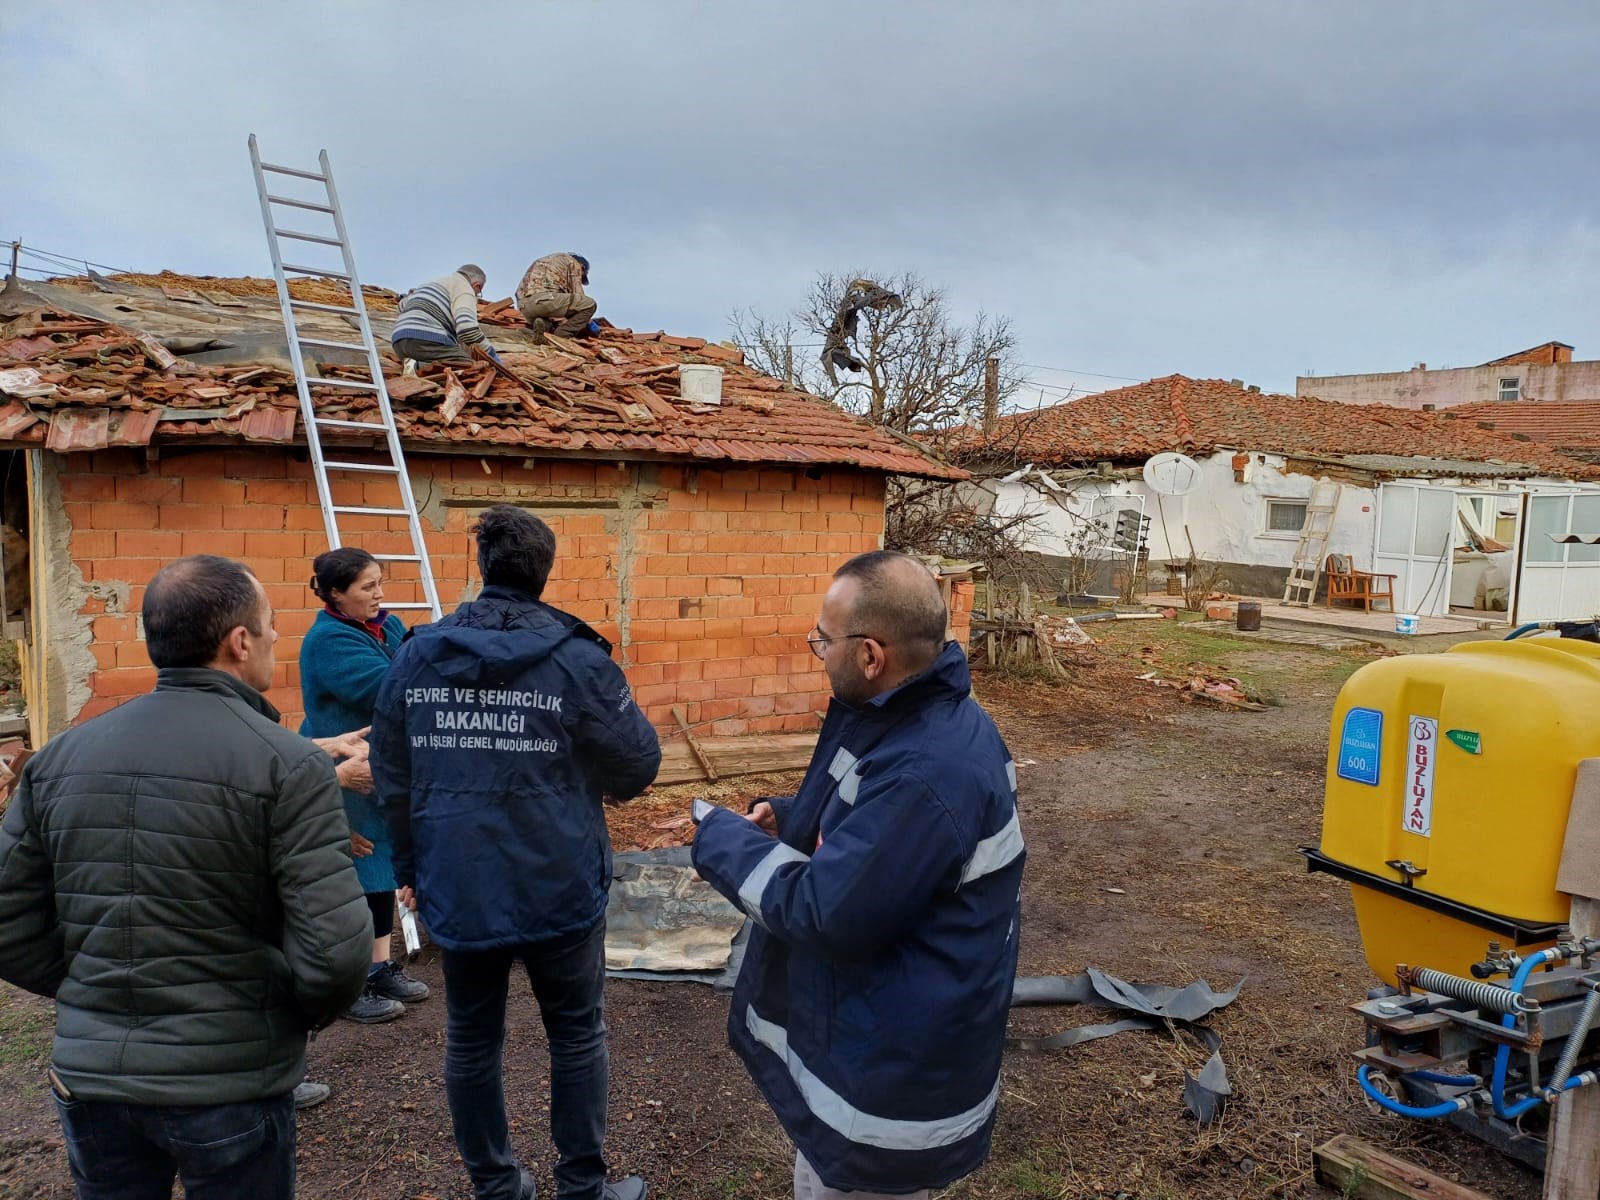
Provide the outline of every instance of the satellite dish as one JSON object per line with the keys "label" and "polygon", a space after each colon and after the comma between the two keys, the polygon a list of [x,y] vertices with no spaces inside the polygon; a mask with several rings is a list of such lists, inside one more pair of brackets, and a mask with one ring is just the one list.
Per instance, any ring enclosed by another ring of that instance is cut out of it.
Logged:
{"label": "satellite dish", "polygon": [[1145,482],[1154,492],[1161,495],[1182,496],[1194,491],[1201,482],[1201,468],[1195,460],[1186,455],[1176,452],[1164,452],[1151,457],[1144,466],[1142,474]]}

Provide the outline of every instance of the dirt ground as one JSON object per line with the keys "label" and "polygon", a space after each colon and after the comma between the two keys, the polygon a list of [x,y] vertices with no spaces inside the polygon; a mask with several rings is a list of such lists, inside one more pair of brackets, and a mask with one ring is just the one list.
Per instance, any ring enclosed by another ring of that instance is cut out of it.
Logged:
{"label": "dirt ground", "polygon": [[[1354,1133],[1494,1197],[1534,1200],[1538,1179],[1454,1130],[1372,1112],[1356,1087],[1350,1054],[1362,1034],[1346,1007],[1369,987],[1344,884],[1306,871],[1295,846],[1317,841],[1328,718],[1341,680],[1377,652],[1275,646],[1187,630],[1170,621],[1095,626],[1101,646],[1079,653],[1065,685],[979,679],[980,697],[997,719],[1019,764],[1020,802],[1029,855],[1024,887],[1022,974],[1076,973],[1090,964],[1131,980],[1183,984],[1202,977],[1219,989],[1246,980],[1236,1004],[1213,1016],[1235,1092],[1220,1123],[1201,1129],[1182,1109],[1183,1068],[1199,1069],[1205,1052],[1154,1034],[1128,1033],[1063,1051],[1007,1053],[994,1149],[985,1168],[942,1194],[954,1200],[1017,1198],[1332,1197],[1311,1181],[1311,1149],[1336,1133]],[[611,981],[607,993],[612,1061],[609,1156],[615,1171],[643,1173],[658,1197],[768,1200],[788,1195],[792,1150],[725,1044],[726,999],[701,985]],[[468,1198],[471,1190],[454,1152],[443,1092],[443,983],[432,951],[412,971],[437,991],[402,1020],[373,1028],[340,1023],[320,1036],[309,1051],[312,1076],[334,1085],[333,1099],[300,1117],[300,1195],[313,1198]],[[61,1141],[44,1086],[50,1006],[0,986],[0,1199],[71,1196]],[[545,1043],[531,997],[513,987],[505,1071],[515,1143],[551,1196]],[[1195,704],[1136,676],[1152,669],[1180,678],[1191,663],[1238,678],[1269,707],[1246,713]],[[614,814],[618,847],[673,837],[688,789],[676,789]],[[1013,1032],[1032,1035],[1107,1017],[1102,1011],[1028,1009],[1015,1014]],[[741,779],[715,790],[728,805],[781,787],[785,780]]]}

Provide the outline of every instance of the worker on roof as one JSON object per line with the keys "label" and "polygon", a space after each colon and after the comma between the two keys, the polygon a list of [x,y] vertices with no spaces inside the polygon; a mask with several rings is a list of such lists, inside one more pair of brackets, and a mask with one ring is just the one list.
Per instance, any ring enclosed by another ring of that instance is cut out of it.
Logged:
{"label": "worker on roof", "polygon": [[486,340],[478,321],[478,300],[487,279],[484,272],[478,265],[466,264],[447,275],[420,285],[405,295],[400,302],[395,325],[391,335],[391,344],[397,356],[419,362],[470,362],[476,352],[498,360],[493,348]]}
{"label": "worker on roof", "polygon": [[550,333],[568,337],[584,336],[599,331],[593,320],[597,305],[585,292],[584,287],[589,281],[589,261],[582,256],[570,253],[556,253],[538,259],[529,267],[516,291],[515,302],[527,325],[539,336]]}

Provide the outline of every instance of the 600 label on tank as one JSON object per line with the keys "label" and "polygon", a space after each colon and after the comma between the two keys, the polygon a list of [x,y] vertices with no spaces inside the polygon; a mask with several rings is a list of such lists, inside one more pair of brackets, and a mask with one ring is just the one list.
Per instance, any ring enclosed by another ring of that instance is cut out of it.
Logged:
{"label": "600 label on tank", "polygon": [[1438,742],[1438,724],[1437,719],[1413,715],[1409,718],[1404,811],[1402,828],[1407,832],[1426,837],[1431,836],[1434,767]]}

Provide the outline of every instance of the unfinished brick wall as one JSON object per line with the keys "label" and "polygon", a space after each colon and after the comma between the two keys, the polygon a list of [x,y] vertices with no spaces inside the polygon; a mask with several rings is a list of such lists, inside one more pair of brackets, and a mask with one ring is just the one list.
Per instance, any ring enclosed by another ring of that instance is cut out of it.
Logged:
{"label": "unfinished brick wall", "polygon": [[[676,728],[670,709],[680,705],[687,720],[711,735],[812,731],[829,695],[826,676],[804,642],[834,568],[848,556],[881,545],[884,489],[882,477],[846,469],[708,469],[661,464],[418,455],[409,463],[442,601],[448,610],[480,586],[467,530],[480,508],[501,501],[521,504],[548,521],[558,536],[558,558],[545,599],[580,616],[611,640],[642,707],[663,731]],[[64,719],[82,721],[150,689],[155,678],[136,625],[145,583],[164,562],[201,551],[244,560],[260,577],[277,612],[278,666],[270,699],[298,725],[298,649],[318,607],[306,585],[312,559],[327,546],[309,466],[280,446],[231,449],[165,449],[153,463],[131,449],[44,457],[57,479],[70,559],[82,578],[72,610],[89,630],[88,698]],[[380,553],[407,550],[403,520],[353,515],[342,522],[346,542]],[[356,481],[335,492],[338,503],[392,504],[382,484]],[[389,600],[410,598],[399,567]],[[958,635],[964,637],[970,589],[958,606]]]}

